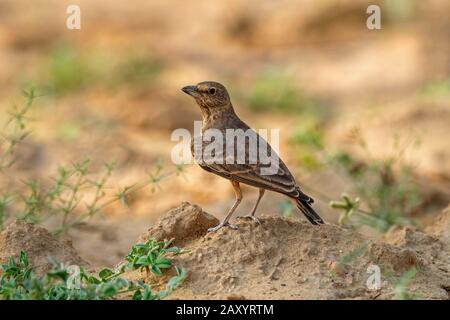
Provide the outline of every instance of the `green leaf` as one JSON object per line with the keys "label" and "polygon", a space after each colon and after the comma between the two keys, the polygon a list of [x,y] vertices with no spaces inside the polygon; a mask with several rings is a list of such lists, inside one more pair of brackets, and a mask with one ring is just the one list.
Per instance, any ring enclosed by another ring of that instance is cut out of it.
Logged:
{"label": "green leaf", "polygon": [[117,278],[115,281],[115,282],[118,287],[124,288],[128,288],[130,285],[129,281],[123,278]]}
{"label": "green leaf", "polygon": [[137,289],[134,293],[132,297],[132,300],[142,300],[142,294],[140,289]]}
{"label": "green leaf", "polygon": [[101,282],[100,280],[93,276],[89,276],[87,279],[87,282],[91,284],[100,284]]}
{"label": "green leaf", "polygon": [[20,251],[20,256],[19,260],[22,267],[27,267],[29,263],[26,253],[24,251]]}
{"label": "green leaf", "polygon": [[151,270],[155,275],[160,276],[162,275],[162,273],[160,269],[159,270],[158,266],[154,265],[152,265]]}
{"label": "green leaf", "polygon": [[141,299],[142,300],[152,300],[152,294],[151,290],[149,286],[145,286],[144,293]]}
{"label": "green leaf", "polygon": [[144,266],[149,264],[148,257],[146,256],[142,256],[138,258],[136,262],[137,265]]}
{"label": "green leaf", "polygon": [[47,274],[48,276],[56,278],[60,278],[60,279],[65,281],[68,278],[69,274],[66,269],[56,269],[54,270],[50,270]]}
{"label": "green leaf", "polygon": [[105,296],[110,297],[114,296],[117,292],[117,288],[111,283],[107,283],[104,288],[103,293]]}
{"label": "green leaf", "polygon": [[110,269],[109,268],[105,268],[103,269],[99,272],[99,277],[104,280],[105,279],[109,277],[115,273]]}
{"label": "green leaf", "polygon": [[156,265],[160,268],[170,268],[172,265],[172,261],[166,258],[158,258],[155,262]]}

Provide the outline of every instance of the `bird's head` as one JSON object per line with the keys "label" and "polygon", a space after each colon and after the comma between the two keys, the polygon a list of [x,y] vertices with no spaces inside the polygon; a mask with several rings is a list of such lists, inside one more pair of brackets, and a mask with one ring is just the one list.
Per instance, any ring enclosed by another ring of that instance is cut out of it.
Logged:
{"label": "bird's head", "polygon": [[188,94],[193,97],[201,108],[209,109],[210,110],[231,107],[230,98],[228,93],[225,87],[221,84],[217,82],[209,81],[204,81],[206,82],[201,82],[196,85],[186,86],[182,88],[182,91]]}

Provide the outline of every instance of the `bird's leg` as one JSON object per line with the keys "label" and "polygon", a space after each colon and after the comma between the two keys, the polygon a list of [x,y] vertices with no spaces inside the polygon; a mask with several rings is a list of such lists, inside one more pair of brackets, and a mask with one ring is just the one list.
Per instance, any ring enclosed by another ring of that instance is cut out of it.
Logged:
{"label": "bird's leg", "polygon": [[230,224],[228,221],[231,217],[238,206],[242,200],[242,193],[240,187],[239,182],[238,182],[231,180],[231,183],[235,192],[236,196],[236,200],[232,207],[227,214],[227,215],[220,224],[215,227],[211,228],[208,229],[208,232],[214,232],[221,228],[225,226],[229,226],[233,229],[237,229],[237,226]]}
{"label": "bird's leg", "polygon": [[259,190],[259,195],[255,204],[252,210],[250,215],[244,216],[244,218],[250,218],[259,224],[260,224],[260,222],[258,218],[255,215],[257,208],[265,192],[265,189],[261,188]]}
{"label": "bird's leg", "polygon": [[259,190],[259,195],[255,204],[253,208],[250,216],[255,216],[256,211],[261,199],[262,199],[263,196],[265,192],[265,189],[261,188]]}

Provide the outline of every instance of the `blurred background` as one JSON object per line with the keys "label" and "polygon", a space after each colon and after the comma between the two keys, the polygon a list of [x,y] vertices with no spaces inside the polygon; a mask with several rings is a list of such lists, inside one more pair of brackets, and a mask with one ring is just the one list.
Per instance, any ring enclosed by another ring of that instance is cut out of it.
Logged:
{"label": "blurred background", "polygon": [[[280,128],[280,154],[305,190],[316,199],[316,208],[327,221],[344,224],[376,237],[397,226],[410,225],[422,228],[450,202],[450,21],[450,2],[445,0],[396,0],[374,1],[357,0],[203,1],[130,1],[0,0],[0,118],[1,124],[0,223],[2,228],[15,217],[37,222],[70,239],[81,255],[95,266],[113,265],[121,259],[138,236],[167,211],[185,201],[197,204],[213,215],[222,218],[235,199],[228,181],[207,173],[195,165],[179,167],[170,162],[170,152],[175,143],[170,140],[171,131],[178,128],[192,129],[194,120],[201,119],[195,102],[180,91],[180,87],[206,80],[218,81],[228,86],[237,114],[253,128]],[[259,214],[280,214],[296,219],[302,219],[283,196],[268,192],[261,203]],[[75,3],[81,7],[81,30],[66,29],[66,7]],[[381,6],[381,30],[368,30],[366,9],[371,3]],[[244,200],[237,215],[247,215],[257,196],[256,189],[244,188]]]}

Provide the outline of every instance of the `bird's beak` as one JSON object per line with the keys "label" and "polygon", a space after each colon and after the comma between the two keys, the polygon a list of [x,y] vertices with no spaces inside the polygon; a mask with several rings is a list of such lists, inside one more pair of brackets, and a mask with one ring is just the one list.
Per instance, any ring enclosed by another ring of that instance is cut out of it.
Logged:
{"label": "bird's beak", "polygon": [[200,97],[200,95],[198,91],[197,90],[196,86],[192,86],[192,85],[190,86],[186,86],[182,88],[182,91],[189,95],[190,95],[195,98]]}

